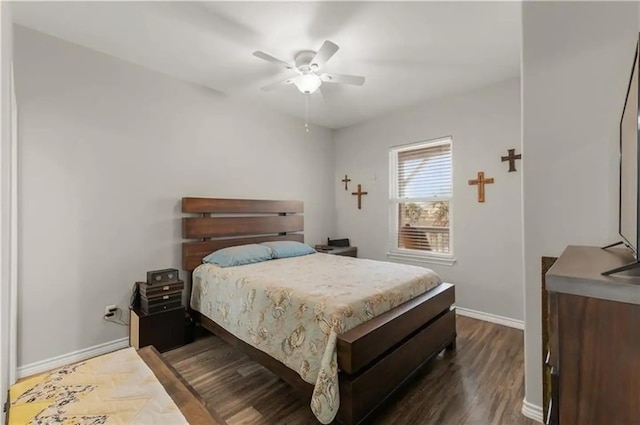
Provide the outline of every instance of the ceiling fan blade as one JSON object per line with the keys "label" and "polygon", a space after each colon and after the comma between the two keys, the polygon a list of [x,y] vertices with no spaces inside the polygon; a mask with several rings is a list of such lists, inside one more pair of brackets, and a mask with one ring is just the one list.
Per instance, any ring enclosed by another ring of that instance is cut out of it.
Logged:
{"label": "ceiling fan blade", "polygon": [[331,42],[327,40],[323,44],[314,57],[311,62],[310,65],[312,68],[319,69],[337,52],[339,48],[336,44]]}
{"label": "ceiling fan blade", "polygon": [[294,79],[292,78],[291,78],[286,80],[270,84],[261,88],[262,91],[270,91],[292,84]]}
{"label": "ceiling fan blade", "polygon": [[325,73],[320,76],[320,78],[323,82],[334,83],[348,84],[355,85],[363,85],[365,81],[365,77],[361,76],[348,75],[338,74],[329,74]]}
{"label": "ceiling fan blade", "polygon": [[288,63],[274,57],[268,54],[261,51],[255,51],[253,54],[254,56],[269,62],[283,66],[287,69],[294,69],[296,68],[292,65]]}

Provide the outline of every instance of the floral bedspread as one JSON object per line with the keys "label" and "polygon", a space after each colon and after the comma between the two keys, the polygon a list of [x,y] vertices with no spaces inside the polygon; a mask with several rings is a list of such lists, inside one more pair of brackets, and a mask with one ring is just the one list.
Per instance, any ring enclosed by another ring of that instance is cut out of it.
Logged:
{"label": "floral bedspread", "polygon": [[191,306],[242,340],[263,351],[299,373],[303,380],[315,385],[310,407],[320,423],[329,424],[338,412],[339,402],[337,354],[336,347],[337,336],[437,286],[442,281],[432,270],[420,267],[317,253],[299,257],[281,259],[234,267],[221,268],[211,264],[203,264],[194,270]]}

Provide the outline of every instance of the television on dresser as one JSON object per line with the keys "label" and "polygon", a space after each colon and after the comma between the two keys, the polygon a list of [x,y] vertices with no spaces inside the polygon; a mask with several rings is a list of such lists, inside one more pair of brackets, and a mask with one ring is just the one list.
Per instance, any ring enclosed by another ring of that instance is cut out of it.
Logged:
{"label": "television on dresser", "polygon": [[627,89],[623,110],[620,121],[620,136],[619,145],[620,149],[619,166],[619,221],[618,228],[622,241],[609,245],[605,249],[618,245],[625,244],[633,253],[636,260],[624,266],[603,272],[603,276],[626,271],[640,267],[640,263],[638,255],[639,239],[639,205],[640,197],[638,193],[639,186],[638,172],[640,161],[640,151],[639,146],[640,142],[639,87],[639,42],[636,46],[631,74]]}

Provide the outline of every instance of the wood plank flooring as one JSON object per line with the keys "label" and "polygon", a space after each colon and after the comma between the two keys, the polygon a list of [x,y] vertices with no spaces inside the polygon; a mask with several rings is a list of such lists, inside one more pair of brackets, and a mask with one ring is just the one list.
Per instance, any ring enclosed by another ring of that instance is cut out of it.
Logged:
{"label": "wood plank flooring", "polygon": [[[523,331],[458,316],[457,321],[458,340],[455,352],[443,353],[399,393],[369,422],[373,425],[391,424],[452,425],[533,425],[537,423],[522,416],[520,412],[524,394],[523,379]],[[200,395],[211,409],[229,425],[249,424],[264,425],[297,425],[318,424],[307,405],[297,397],[291,388],[267,370],[214,336],[207,336],[194,343],[163,354],[168,361]]]}
{"label": "wood plank flooring", "polygon": [[151,370],[173,400],[189,423],[196,424],[223,425],[225,421],[220,418],[215,418],[215,411],[211,412],[206,408],[206,402],[191,388],[185,384],[184,379],[180,375],[162,356],[153,346],[147,346],[138,351],[138,354]]}

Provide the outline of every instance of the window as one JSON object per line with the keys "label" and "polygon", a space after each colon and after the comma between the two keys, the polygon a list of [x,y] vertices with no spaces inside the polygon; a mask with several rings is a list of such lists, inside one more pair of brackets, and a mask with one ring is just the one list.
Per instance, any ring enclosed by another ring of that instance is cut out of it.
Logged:
{"label": "window", "polygon": [[424,260],[444,264],[454,264],[451,233],[452,227],[452,138],[446,138],[390,149],[390,236],[391,244],[389,256],[392,258],[410,260]]}

